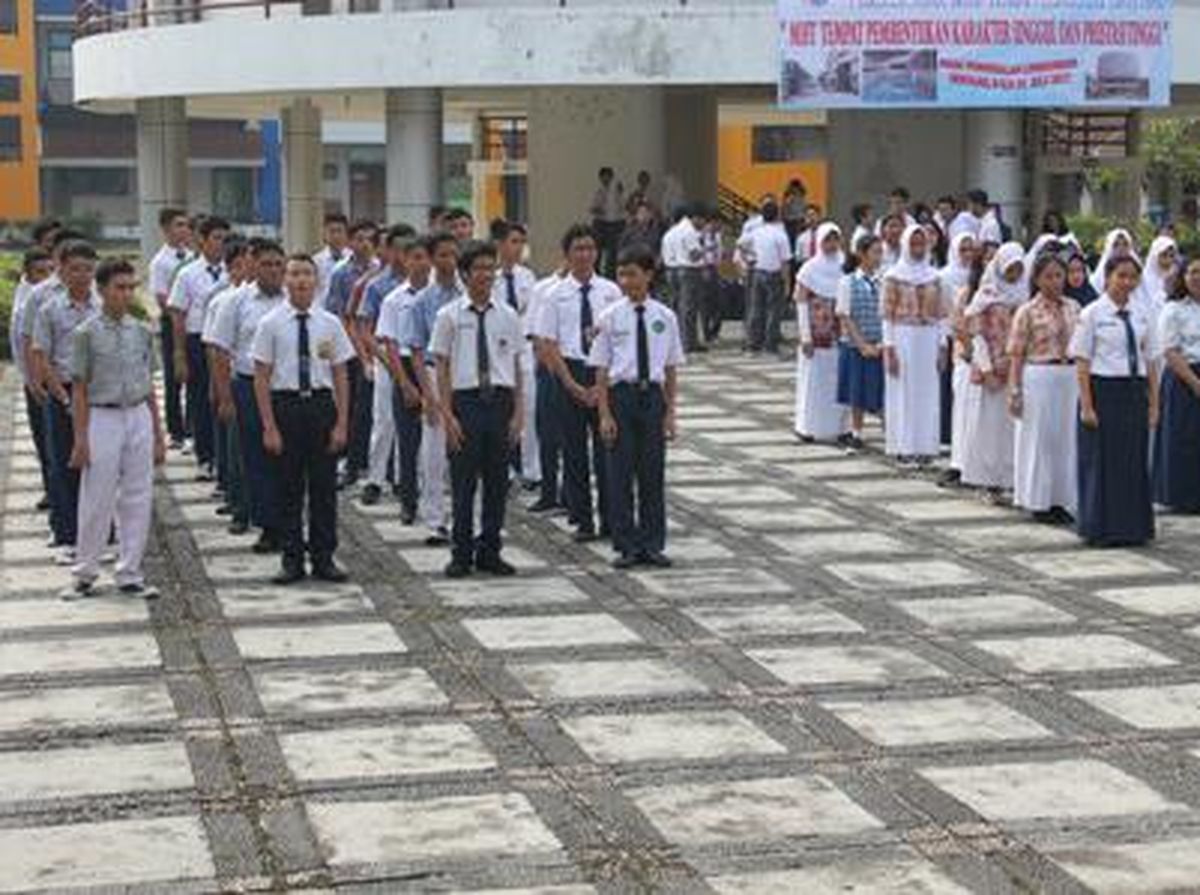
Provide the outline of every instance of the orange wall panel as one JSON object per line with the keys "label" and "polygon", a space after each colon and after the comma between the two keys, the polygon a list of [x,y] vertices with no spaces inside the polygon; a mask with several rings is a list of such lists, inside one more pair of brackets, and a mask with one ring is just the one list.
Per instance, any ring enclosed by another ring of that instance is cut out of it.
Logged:
{"label": "orange wall panel", "polygon": [[0,218],[12,221],[31,221],[40,215],[39,179],[40,139],[37,111],[36,38],[33,0],[18,0],[18,29],[16,35],[0,35],[0,73],[21,75],[21,94],[18,102],[0,102],[0,115],[18,115],[21,119],[22,152],[20,161],[0,161]]}
{"label": "orange wall panel", "polygon": [[751,152],[751,124],[730,124],[719,127],[718,166],[719,184],[736,192],[749,201],[756,203],[761,195],[770,192],[780,197],[790,179],[798,178],[805,184],[809,201],[826,208],[828,203],[828,160],[780,163],[754,163]]}

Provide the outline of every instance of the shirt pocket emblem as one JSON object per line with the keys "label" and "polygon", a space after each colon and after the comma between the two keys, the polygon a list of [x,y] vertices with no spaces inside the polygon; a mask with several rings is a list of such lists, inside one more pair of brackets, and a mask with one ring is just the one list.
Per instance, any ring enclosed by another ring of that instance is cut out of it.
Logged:
{"label": "shirt pocket emblem", "polygon": [[664,321],[660,320],[656,320],[651,325],[652,331],[656,334],[662,334],[666,328]]}
{"label": "shirt pocket emblem", "polygon": [[332,361],[334,357],[334,343],[332,339],[323,339],[318,342],[316,356],[321,359],[327,361]]}

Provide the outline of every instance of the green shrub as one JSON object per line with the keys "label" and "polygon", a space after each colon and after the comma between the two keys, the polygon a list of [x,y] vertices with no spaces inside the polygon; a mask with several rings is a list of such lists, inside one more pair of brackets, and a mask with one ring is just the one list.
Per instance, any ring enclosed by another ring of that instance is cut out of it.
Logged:
{"label": "green shrub", "polygon": [[11,321],[12,305],[15,288],[20,278],[20,256],[12,253],[0,253],[0,360],[11,360],[10,339],[9,329]]}

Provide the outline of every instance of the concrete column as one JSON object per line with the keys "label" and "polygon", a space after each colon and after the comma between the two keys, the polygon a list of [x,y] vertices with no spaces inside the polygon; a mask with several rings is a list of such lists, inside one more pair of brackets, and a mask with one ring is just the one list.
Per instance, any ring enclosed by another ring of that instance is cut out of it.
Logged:
{"label": "concrete column", "polygon": [[322,185],[322,167],[321,110],[308,98],[296,100],[281,111],[284,182],[283,213],[285,246],[290,251],[316,250],[320,240],[323,208]]}
{"label": "concrete column", "polygon": [[1025,205],[1023,155],[1024,146],[1023,113],[1019,110],[973,110],[967,112],[964,148],[966,189],[982,189],[987,191],[991,202],[1000,206],[1004,220],[1019,234],[1022,227],[1022,215]]}
{"label": "concrete column", "polygon": [[139,203],[139,219],[142,255],[150,258],[161,243],[158,215],[166,207],[186,208],[187,192],[188,134],[185,99],[181,98],[139,99],[136,104],[137,176]]}
{"label": "concrete column", "polygon": [[611,166],[628,191],[634,188],[637,171],[645,169],[661,184],[664,170],[665,142],[662,90],[650,87],[592,88],[533,88],[529,100],[528,167],[530,239],[535,266],[540,270],[552,268],[560,256],[559,243],[563,232],[573,223],[590,221],[589,206],[598,183],[596,174],[601,167]]}
{"label": "concrete column", "polygon": [[[690,202],[700,201],[715,207],[718,193],[718,106],[716,90],[709,88],[669,88],[664,92],[666,176],[677,179],[682,189],[683,198]],[[672,209],[664,209],[669,215]]]}
{"label": "concrete column", "polygon": [[441,203],[443,193],[442,178],[443,111],[441,89],[387,89],[385,99],[386,133],[386,223],[406,223],[424,231],[430,207]]}

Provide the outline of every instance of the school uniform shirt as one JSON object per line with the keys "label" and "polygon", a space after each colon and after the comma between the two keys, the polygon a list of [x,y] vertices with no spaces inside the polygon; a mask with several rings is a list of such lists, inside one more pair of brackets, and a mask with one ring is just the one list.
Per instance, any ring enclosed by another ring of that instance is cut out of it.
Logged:
{"label": "school uniform shirt", "polygon": [[[639,314],[636,306],[627,298],[623,297],[603,311],[598,321],[588,361],[589,366],[607,369],[610,383],[638,383],[637,335]],[[680,367],[685,361],[677,317],[667,306],[655,299],[648,297],[644,303],[644,315],[647,341],[650,382],[661,385],[665,380],[667,367]]]}
{"label": "school uniform shirt", "polygon": [[262,319],[286,302],[286,292],[282,290],[274,295],[266,294],[257,283],[251,283],[230,295],[227,301],[219,308],[212,334],[212,343],[231,356],[235,374],[249,376],[254,375],[254,362],[252,350],[258,327]]}
{"label": "school uniform shirt", "polygon": [[10,343],[10,351],[22,383],[28,383],[28,372],[25,360],[23,348],[24,317],[28,306],[28,300],[33,287],[23,275],[14,291],[9,329]]}
{"label": "school uniform shirt", "polygon": [[61,292],[66,292],[64,287],[56,272],[45,280],[33,287],[26,298],[26,304],[22,322],[22,337],[32,343],[35,324],[39,310],[50,298]]}
{"label": "school uniform shirt", "polygon": [[707,228],[700,232],[700,240],[702,255],[700,264],[707,268],[717,268],[721,262],[722,246],[720,234]]}
{"label": "school uniform shirt", "polygon": [[817,240],[817,226],[803,230],[797,237],[795,247],[795,257],[797,261],[803,262],[817,256],[820,250]]}
{"label": "school uniform shirt", "polygon": [[497,268],[491,296],[493,301],[508,305],[523,317],[527,314],[534,289],[537,283],[537,278],[529,268],[518,264],[507,270],[502,267]]}
{"label": "school uniform shirt", "polygon": [[517,358],[523,344],[521,323],[518,313],[504,302],[498,302],[490,297],[481,311],[476,310],[470,298],[464,295],[442,307],[436,315],[430,348],[431,354],[450,361],[451,389],[456,391],[480,388],[478,341],[481,315],[487,347],[489,378],[492,387],[514,388],[517,381]]}
{"label": "school uniform shirt", "polygon": [[151,259],[148,269],[148,287],[155,300],[161,302],[163,297],[169,296],[176,276],[183,266],[195,258],[190,251],[183,247],[174,248],[164,244]]}
{"label": "school uniform shirt", "polygon": [[98,296],[93,292],[88,300],[79,305],[71,300],[67,291],[65,287],[55,292],[38,310],[32,337],[33,346],[44,354],[51,369],[60,382],[70,382],[73,375],[74,331],[99,311],[101,304]]}
{"label": "school uniform shirt", "polygon": [[689,268],[700,267],[703,262],[703,249],[699,232],[689,218],[685,216],[667,231],[663,238],[662,247],[662,257],[664,266],[668,268]]}
{"label": "school uniform shirt", "polygon": [[1200,303],[1190,297],[1179,301],[1169,302],[1164,309],[1160,318],[1159,345],[1162,351],[1179,350],[1189,365],[1200,364]]}
{"label": "school uniform shirt", "polygon": [[385,298],[381,306],[375,329],[376,339],[385,339],[397,345],[397,350],[401,357],[411,357],[411,348],[401,342],[401,334],[406,324],[405,318],[410,312],[422,289],[406,281],[395,288]]}
{"label": "school uniform shirt", "polygon": [[350,253],[348,249],[335,250],[327,244],[312,257],[316,266],[318,284],[314,304],[325,305],[333,271]]}
{"label": "school uniform shirt", "polygon": [[962,211],[951,221],[946,234],[949,242],[961,234],[966,234],[977,240],[979,239],[981,223],[980,219],[969,211]]}
{"label": "school uniform shirt", "polygon": [[[585,361],[586,357],[582,343],[581,320],[581,304],[583,284],[572,275],[567,275],[546,296],[540,304],[538,316],[532,331],[534,336],[554,341],[563,357],[570,360]],[[588,299],[594,327],[602,312],[610,305],[621,299],[621,291],[615,283],[600,276],[594,276],[589,279]]]}
{"label": "school uniform shirt", "polygon": [[768,224],[764,223],[750,233],[743,248],[744,253],[756,272],[769,274],[778,273],[792,261],[793,253],[785,229],[781,223],[776,222]]}
{"label": "school uniform shirt", "polygon": [[[1077,359],[1090,361],[1091,375],[1108,378],[1128,378],[1131,372],[1127,346],[1127,331],[1116,306],[1108,295],[1104,294],[1081,312],[1071,345],[1071,355]],[[1147,360],[1157,355],[1157,338],[1152,323],[1143,311],[1129,302],[1125,308],[1134,331],[1137,350],[1137,376],[1144,377],[1147,373]]]}
{"label": "school uniform shirt", "polygon": [[981,243],[994,243],[998,245],[1004,243],[1003,231],[998,218],[993,211],[988,211],[983,217],[979,219],[978,238]]}
{"label": "school uniform shirt", "polygon": [[523,332],[526,339],[531,340],[536,337],[535,330],[545,300],[563,279],[558,273],[554,273],[536,282],[529,298],[529,305],[523,318]]}
{"label": "school uniform shirt", "polygon": [[[263,317],[256,331],[251,351],[252,360],[272,366],[270,385],[271,391],[297,391],[299,387],[299,312],[289,301],[282,303]],[[307,326],[310,358],[310,380],[313,389],[332,389],[334,384],[333,366],[346,363],[357,354],[339,318],[324,309],[314,306],[309,309]]]}
{"label": "school uniform shirt", "polygon": [[88,404],[93,407],[114,406],[126,408],[144,403],[152,394],[152,377],[156,355],[151,329],[128,314],[116,319],[102,311],[93,315],[74,330],[72,340],[72,380],[88,384]]}
{"label": "school uniform shirt", "polygon": [[623,221],[625,217],[625,204],[622,186],[614,181],[606,187],[602,185],[598,187],[593,197],[591,208],[592,213],[598,220],[608,223]]}
{"label": "school uniform shirt", "polygon": [[462,283],[457,280],[451,286],[444,286],[435,280],[423,289],[409,307],[408,312],[398,320],[398,344],[414,350],[428,351],[437,314],[442,307],[462,297],[465,293]]}
{"label": "school uniform shirt", "polygon": [[219,315],[224,307],[244,289],[249,285],[244,283],[235,285],[227,282],[225,286],[221,287],[211,296],[206,311],[205,321],[201,336],[201,342],[207,346],[215,345],[214,335]]}
{"label": "school uniform shirt", "polygon": [[178,273],[172,286],[166,307],[185,313],[185,330],[188,335],[198,335],[202,333],[209,300],[225,282],[226,272],[222,262],[211,263],[201,256],[185,265]]}
{"label": "school uniform shirt", "polygon": [[369,281],[363,291],[363,297],[357,308],[357,319],[370,323],[374,330],[374,325],[378,320],[384,299],[402,283],[402,278],[390,267]]}
{"label": "school uniform shirt", "polygon": [[351,255],[347,257],[332,270],[323,305],[324,309],[340,317],[348,313],[354,288],[359,279],[371,271],[375,262],[375,258],[365,262],[360,262]]}

